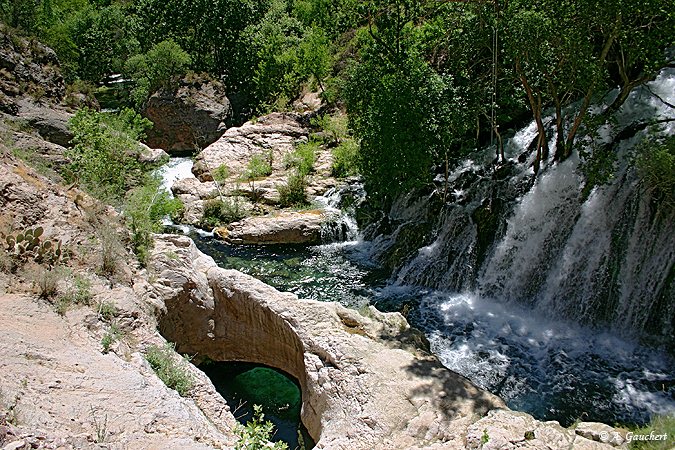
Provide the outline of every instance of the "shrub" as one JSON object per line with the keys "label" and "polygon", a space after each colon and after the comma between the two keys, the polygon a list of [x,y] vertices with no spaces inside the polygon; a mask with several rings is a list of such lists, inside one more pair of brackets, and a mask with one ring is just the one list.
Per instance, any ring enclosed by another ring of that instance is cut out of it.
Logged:
{"label": "shrub", "polygon": [[92,298],[91,287],[91,282],[86,278],[78,274],[76,274],[69,278],[67,290],[58,297],[55,303],[56,310],[59,315],[64,315],[68,308],[73,304],[82,305],[89,305]]}
{"label": "shrub", "polygon": [[98,304],[97,310],[99,318],[106,322],[109,322],[120,313],[114,303],[107,301],[103,301]]}
{"label": "shrub", "polygon": [[74,146],[65,154],[72,162],[65,167],[63,175],[67,183],[78,182],[81,187],[96,197],[111,202],[119,202],[128,190],[142,182],[144,175],[135,156],[140,150],[137,142],[150,122],[127,109],[114,116],[107,115],[84,108],[79,110],[69,122],[69,126],[74,135],[72,142]]}
{"label": "shrub", "polygon": [[243,176],[246,181],[250,181],[271,175],[272,169],[271,152],[267,154],[257,154],[252,156],[248,163],[247,168]]}
{"label": "shrub", "polygon": [[215,169],[213,170],[212,175],[213,179],[217,182],[219,183],[223,183],[230,175],[229,169],[226,164],[222,164]]}
{"label": "shrub", "polygon": [[161,187],[161,181],[155,177],[147,179],[147,183],[132,190],[129,194],[123,207],[124,215],[131,232],[132,246],[142,266],[146,265],[149,251],[152,247],[152,233],[160,232],[163,226],[162,221],[165,217],[176,217],[183,208],[182,202],[178,199],[171,197],[168,192]]}
{"label": "shrub", "polygon": [[58,268],[50,268],[38,267],[34,274],[34,284],[36,287],[39,297],[47,299],[55,296],[58,290],[58,283],[62,275],[62,271]]}
{"label": "shrub", "polygon": [[333,159],[332,168],[332,172],[333,176],[340,178],[356,175],[358,172],[358,145],[355,141],[350,139],[341,143],[332,150]]}
{"label": "shrub", "polygon": [[289,176],[286,184],[278,186],[278,190],[280,195],[280,204],[284,207],[296,206],[306,204],[307,200],[305,191],[306,187],[306,180],[304,175],[303,175],[297,171]]}
{"label": "shrub", "polygon": [[115,324],[111,324],[110,326],[104,335],[101,340],[102,350],[103,353],[108,353],[110,349],[111,345],[118,341],[123,335],[123,333],[119,326]]}
{"label": "shrub", "polygon": [[340,115],[332,116],[328,114],[315,117],[310,120],[311,125],[316,127],[323,131],[324,142],[328,145],[336,145],[349,137],[349,133],[347,117],[346,115]]}
{"label": "shrub", "polygon": [[163,87],[168,87],[175,77],[185,74],[191,61],[190,55],[171,39],[156,43],[147,53],[130,57],[125,64],[125,71],[135,83],[131,96],[137,107],[141,106],[154,92]]}
{"label": "shrub", "polygon": [[120,262],[124,257],[124,248],[117,230],[114,225],[108,222],[105,222],[99,227],[98,232],[100,243],[101,257],[100,272],[105,275],[110,276],[115,274],[119,268]]}
{"label": "shrub", "polygon": [[222,225],[228,224],[240,220],[247,216],[237,199],[224,198],[222,199],[213,199],[205,201],[203,216],[200,225],[204,228],[213,228]]}
{"label": "shrub", "polygon": [[299,144],[293,152],[286,154],[284,160],[284,165],[286,169],[292,168],[296,168],[299,174],[305,176],[309,174],[313,171],[313,167],[316,161],[316,154],[320,146],[319,142],[313,141]]}
{"label": "shrub", "polygon": [[286,443],[280,442],[273,443],[269,442],[273,435],[274,429],[274,425],[270,422],[264,420],[264,416],[260,405],[254,405],[254,415],[252,420],[245,425],[237,424],[234,430],[235,434],[240,438],[235,445],[235,450],[254,450],[271,449],[282,450],[288,448]]}
{"label": "shrub", "polygon": [[194,382],[192,377],[187,368],[185,359],[177,361],[175,350],[175,345],[171,343],[167,343],[163,347],[151,346],[145,351],[145,357],[159,378],[164,382],[166,386],[177,391],[181,396],[185,397],[193,387]]}

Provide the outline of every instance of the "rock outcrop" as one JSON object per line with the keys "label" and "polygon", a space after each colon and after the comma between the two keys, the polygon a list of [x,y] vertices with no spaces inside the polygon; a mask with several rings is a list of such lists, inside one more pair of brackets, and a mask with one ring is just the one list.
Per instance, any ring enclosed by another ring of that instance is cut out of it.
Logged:
{"label": "rock outcrop", "polygon": [[[231,431],[235,420],[226,404],[203,373],[191,365],[186,366],[195,382],[188,398],[181,397],[162,383],[142,356],[148,345],[165,345],[165,341],[156,331],[155,313],[165,306],[153,296],[144,272],[140,271],[122,245],[124,229],[118,227],[115,210],[97,203],[75,187],[68,189],[60,187],[13,158],[0,145],[0,231],[13,234],[30,227],[41,226],[45,239],[59,239],[69,256],[53,273],[57,295],[39,298],[35,292],[46,271],[45,265],[29,261],[11,264],[4,249],[0,249],[0,388],[0,448],[116,449],[129,448],[185,449],[229,448],[236,439]],[[94,272],[101,264],[103,241],[117,243],[111,250],[116,270],[106,278]],[[75,279],[86,280],[88,297],[72,300]],[[113,330],[116,336],[107,353],[102,349],[102,339]],[[108,305],[109,317],[103,317],[101,305]],[[72,306],[59,309],[58,302],[73,302]]]}
{"label": "rock outcrop", "polygon": [[[364,315],[336,304],[299,299],[293,294],[280,292],[256,279],[237,271],[218,268],[211,258],[201,253],[189,238],[173,235],[158,236],[150,265],[158,280],[154,284],[158,297],[166,306],[158,327],[167,338],[176,342],[181,351],[220,361],[246,361],[264,364],[284,370],[298,379],[303,395],[302,420],[320,449],[466,449],[475,442],[476,430],[480,430],[479,447],[485,429],[490,429],[494,437],[517,435],[516,442],[525,441],[525,431],[533,431],[537,448],[568,449],[596,448],[611,449],[609,445],[591,441],[569,430],[553,433],[562,427],[554,423],[542,423],[525,414],[508,411],[500,399],[478,388],[465,378],[446,369],[419,344],[419,336],[398,313],[381,313],[371,307]],[[512,432],[511,422],[525,418],[525,425]],[[499,417],[504,426],[496,420],[489,422],[492,417]],[[480,419],[489,411],[494,411],[485,419]],[[560,434],[571,438],[562,440]]]}
{"label": "rock outcrop", "polygon": [[144,115],[154,123],[154,127],[147,133],[147,145],[154,148],[161,148],[172,154],[193,152],[197,149],[203,148],[216,141],[223,133],[232,120],[232,109],[223,85],[219,81],[203,79],[182,79],[177,87],[170,89],[162,89],[152,95],[147,102],[144,108]]}
{"label": "rock outcrop", "polygon": [[259,216],[246,218],[238,222],[232,223],[225,227],[219,227],[214,230],[215,234],[229,244],[296,244],[315,245],[321,243],[321,231],[325,223],[331,219],[324,210],[307,210],[305,211],[284,211],[265,216]]}
{"label": "rock outcrop", "polygon": [[0,24],[0,90],[2,94],[0,103],[2,111],[11,114],[16,114],[13,98],[28,94],[38,101],[45,100],[61,101],[65,93],[65,84],[60,71],[58,58],[53,50],[39,42],[34,38],[24,38],[16,34],[7,32],[4,24]]}

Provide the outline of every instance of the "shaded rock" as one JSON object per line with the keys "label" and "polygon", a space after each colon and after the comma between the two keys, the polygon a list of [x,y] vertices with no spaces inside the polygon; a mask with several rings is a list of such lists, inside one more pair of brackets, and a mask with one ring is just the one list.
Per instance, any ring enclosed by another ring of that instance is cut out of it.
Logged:
{"label": "shaded rock", "polygon": [[266,216],[250,217],[231,224],[226,227],[221,227],[214,230],[219,237],[231,244],[302,244],[313,245],[321,242],[321,230],[323,225],[329,218],[323,210],[309,210],[307,211],[285,211]]}
{"label": "shaded rock", "polygon": [[190,152],[203,148],[216,141],[223,133],[231,120],[232,110],[223,85],[216,80],[191,80],[183,79],[177,87],[170,89],[162,89],[151,96],[144,107],[143,114],[154,123],[154,127],[147,134],[147,145],[154,148],[161,148],[172,154]]}
{"label": "shaded rock", "polygon": [[8,96],[31,95],[38,101],[49,100],[58,102],[63,98],[65,91],[65,83],[60,71],[60,65],[55,51],[39,42],[34,38],[25,38],[13,33],[9,34],[4,26],[0,28],[0,90]]}
{"label": "shaded rock", "polygon": [[[166,310],[160,321],[160,329],[167,338],[176,341],[180,351],[207,357],[217,361],[239,360],[260,363],[284,370],[299,380],[303,397],[302,419],[319,448],[342,449],[407,449],[442,444],[439,448],[463,448],[463,436],[468,426],[489,409],[503,406],[501,400],[475,386],[465,378],[444,368],[436,358],[421,351],[403,350],[396,337],[408,328],[405,319],[397,313],[362,316],[337,304],[303,300],[290,293],[282,293],[254,278],[236,271],[219,269],[210,257],[201,254],[188,237],[172,235],[157,236],[150,265],[158,277],[155,286],[158,297],[164,301]],[[179,258],[164,257],[170,252]]]}
{"label": "shaded rock", "polygon": [[615,446],[619,446],[625,443],[626,441],[624,433],[606,424],[594,422],[580,422],[575,428],[576,434],[593,441],[610,444]]}
{"label": "shaded rock", "polygon": [[18,117],[26,121],[26,123],[37,131],[43,139],[66,148],[72,139],[73,135],[68,126],[68,122],[73,115],[64,110],[37,104],[27,99],[21,99],[16,102],[19,108]]}

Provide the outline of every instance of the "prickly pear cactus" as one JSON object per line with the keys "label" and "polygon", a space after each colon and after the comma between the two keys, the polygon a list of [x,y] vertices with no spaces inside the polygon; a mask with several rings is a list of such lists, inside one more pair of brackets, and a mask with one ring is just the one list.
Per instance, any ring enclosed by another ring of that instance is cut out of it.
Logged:
{"label": "prickly pear cactus", "polygon": [[62,249],[60,240],[55,239],[42,241],[41,237],[45,231],[41,226],[36,228],[20,231],[15,235],[6,235],[0,231],[0,241],[4,247],[5,251],[18,262],[22,263],[31,260],[41,264],[44,263],[51,267],[63,262],[67,259],[67,252]]}

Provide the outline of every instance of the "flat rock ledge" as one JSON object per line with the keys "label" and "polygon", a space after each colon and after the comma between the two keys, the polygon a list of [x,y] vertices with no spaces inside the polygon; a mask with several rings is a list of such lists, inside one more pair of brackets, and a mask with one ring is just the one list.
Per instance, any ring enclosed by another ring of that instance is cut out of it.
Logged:
{"label": "flat rock ledge", "polygon": [[176,342],[178,351],[218,361],[245,361],[264,364],[284,370],[299,380],[303,397],[302,420],[320,449],[513,449],[517,448],[578,449],[609,449],[626,444],[600,442],[560,426],[557,422],[539,422],[527,414],[509,411],[499,398],[477,387],[467,379],[443,367],[436,358],[423,350],[420,337],[399,313],[382,313],[371,307],[363,314],[334,303],[303,300],[290,293],[283,293],[241,272],[219,268],[212,258],[201,253],[189,238],[176,235],[159,235],[151,257],[149,270],[156,275],[154,287],[157,300],[165,305],[159,317],[159,330],[169,340]]}
{"label": "flat rock ledge", "polygon": [[214,230],[215,234],[226,242],[232,244],[255,244],[259,245],[282,244],[300,244],[313,245],[321,243],[322,237],[322,228],[327,221],[331,220],[330,214],[323,210],[307,210],[305,211],[284,211],[265,216],[250,217],[231,224],[226,227],[219,227]]}

